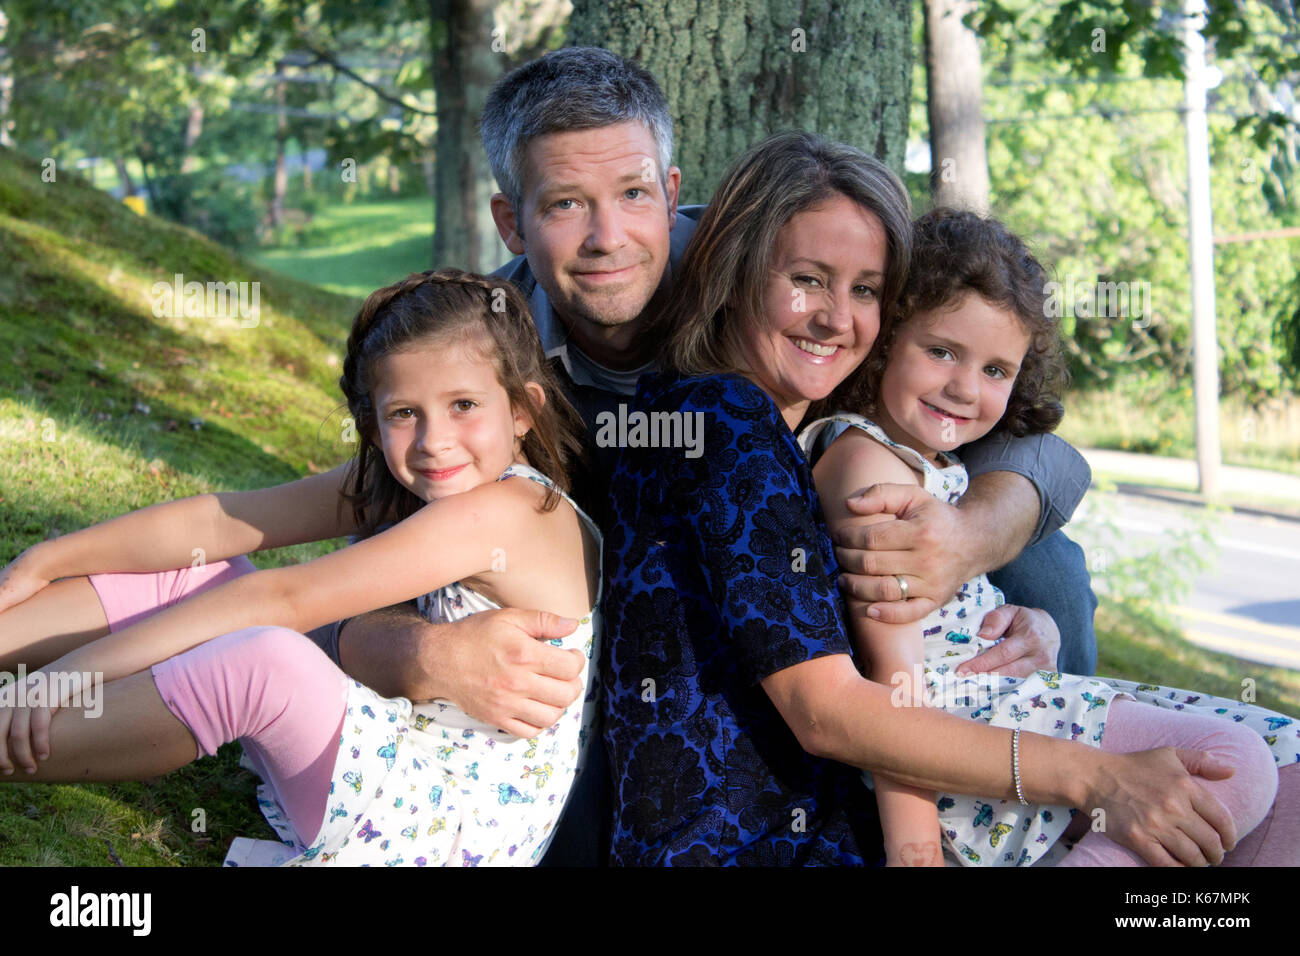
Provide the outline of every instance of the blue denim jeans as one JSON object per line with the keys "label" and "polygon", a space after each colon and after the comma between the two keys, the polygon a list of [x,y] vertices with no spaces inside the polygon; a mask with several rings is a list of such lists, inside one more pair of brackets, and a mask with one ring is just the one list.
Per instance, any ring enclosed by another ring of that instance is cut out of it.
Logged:
{"label": "blue denim jeans", "polygon": [[1046,610],[1052,617],[1062,633],[1057,665],[1062,673],[1090,676],[1096,671],[1097,647],[1093,621],[1097,600],[1092,590],[1083,550],[1061,531],[1056,531],[1038,543],[1027,548],[1009,565],[988,575],[991,582],[1003,591],[1008,603]]}

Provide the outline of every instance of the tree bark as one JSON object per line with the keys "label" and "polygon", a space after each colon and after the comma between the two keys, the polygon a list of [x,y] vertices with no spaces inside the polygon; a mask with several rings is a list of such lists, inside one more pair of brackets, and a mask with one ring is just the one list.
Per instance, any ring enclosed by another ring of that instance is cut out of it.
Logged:
{"label": "tree bark", "polygon": [[653,0],[607,6],[602,0],[576,0],[568,34],[569,44],[603,46],[638,62],[658,78],[667,96],[676,131],[676,163],[682,170],[682,202],[706,202],[731,159],[769,133],[792,128],[806,129],[858,147],[881,158],[897,172],[902,172],[908,127],[912,54],[910,0],[811,0],[799,9],[781,0]]}
{"label": "tree bark", "polygon": [[931,193],[935,204],[971,210],[983,214],[988,212],[990,187],[984,122],[982,113],[981,62],[977,37],[961,20],[973,7],[971,0],[924,0],[927,78],[927,102],[930,130],[931,162]]}
{"label": "tree bark", "polygon": [[497,236],[490,212],[490,198],[496,187],[478,137],[477,123],[488,92],[505,65],[503,52],[493,50],[493,0],[430,0],[431,24],[442,20],[446,25],[444,48],[431,53],[437,112],[437,130],[435,139],[433,264],[438,267],[454,266],[486,273],[509,258]]}

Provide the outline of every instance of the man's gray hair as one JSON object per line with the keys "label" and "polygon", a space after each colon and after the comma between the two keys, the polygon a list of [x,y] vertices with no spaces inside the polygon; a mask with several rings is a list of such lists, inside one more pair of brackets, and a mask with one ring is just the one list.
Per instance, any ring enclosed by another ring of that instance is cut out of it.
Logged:
{"label": "man's gray hair", "polygon": [[527,145],[532,139],[545,134],[598,128],[631,121],[643,122],[657,144],[658,179],[664,183],[671,163],[673,130],[665,96],[653,76],[637,64],[607,50],[594,47],[572,47],[555,51],[518,67],[500,79],[488,94],[481,117],[481,139],[496,181],[517,214],[522,210],[524,160]]}

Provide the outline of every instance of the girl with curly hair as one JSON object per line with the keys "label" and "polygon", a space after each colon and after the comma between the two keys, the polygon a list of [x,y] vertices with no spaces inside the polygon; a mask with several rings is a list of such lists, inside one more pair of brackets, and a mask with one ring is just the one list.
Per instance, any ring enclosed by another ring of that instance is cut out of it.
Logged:
{"label": "girl with curly hair", "polygon": [[[1234,770],[1226,779],[1199,779],[1231,814],[1240,838],[1258,828],[1261,836],[1228,856],[1226,862],[1296,863],[1295,839],[1278,830],[1266,839],[1276,792],[1280,807],[1300,802],[1297,725],[1288,718],[1236,701],[1150,685],[1040,671],[1024,679],[977,673],[957,675],[957,667],[992,645],[985,619],[1004,603],[1001,592],[983,575],[964,583],[953,599],[916,624],[890,625],[870,616],[866,604],[850,599],[848,610],[855,641],[870,680],[892,686],[894,707],[937,707],[975,721],[1012,730],[1011,760],[1015,799],[984,799],[907,785],[883,775],[866,775],[876,792],[889,864],[943,865],[940,836],[956,858],[966,865],[1028,865],[1039,861],[1065,836],[1083,836],[1063,865],[1134,865],[1142,858],[1106,837],[1103,815],[1090,808],[1029,802],[1021,782],[1021,731],[1083,743],[1113,754],[1176,746],[1213,753]],[[1047,305],[1047,275],[1025,245],[998,221],[939,208],[914,223],[912,265],[899,310],[886,317],[870,357],[832,400],[840,407],[865,409],[866,415],[839,413],[813,422],[800,435],[804,451],[826,448],[813,473],[830,526],[893,520],[893,516],[850,516],[844,500],[877,482],[914,483],[951,505],[967,490],[967,474],[951,450],[999,429],[1017,436],[1053,430],[1063,417],[1061,394],[1067,379],[1057,326]],[[1279,821],[1282,828],[1296,826],[1294,818]]]}
{"label": "girl with curly hair", "polygon": [[[331,621],[417,598],[422,615],[437,623],[500,607],[541,608],[568,618],[573,632],[552,642],[580,654],[588,691],[599,634],[601,532],[566,494],[568,467],[580,452],[581,421],[563,396],[543,352],[525,300],[509,283],[453,269],[416,274],[370,295],[354,321],[340,383],[360,440],[347,489],[329,515],[246,510],[237,518],[200,498],[161,505],[36,546],[5,570],[0,582],[32,593],[0,616],[0,660],[42,664],[61,649],[64,654],[0,695],[0,771],[29,782],[146,779],[165,773],[237,739],[267,784],[259,802],[284,843],[276,860],[242,843],[226,861],[367,865],[524,865],[540,860],[566,800],[591,729],[595,696],[571,705],[548,730],[523,736],[477,721],[448,701],[387,698],[344,675],[303,632]],[[243,552],[305,540],[295,522],[326,538],[359,533],[363,540],[305,564],[255,572]],[[67,701],[33,693],[67,673],[103,675],[102,714],[77,713]],[[111,633],[97,640],[67,622],[92,620],[96,610]],[[177,572],[197,543],[214,562]],[[88,575],[90,588],[35,587]],[[95,608],[67,606],[74,593]]]}

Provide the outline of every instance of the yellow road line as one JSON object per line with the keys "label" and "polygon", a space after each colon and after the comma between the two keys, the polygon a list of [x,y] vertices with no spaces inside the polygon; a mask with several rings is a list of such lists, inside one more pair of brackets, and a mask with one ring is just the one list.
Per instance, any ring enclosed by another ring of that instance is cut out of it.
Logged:
{"label": "yellow road line", "polygon": [[1280,638],[1300,644],[1300,628],[1263,623],[1242,616],[1213,612],[1182,606],[1175,606],[1170,609],[1181,616],[1207,623],[1218,624],[1222,626]]}

